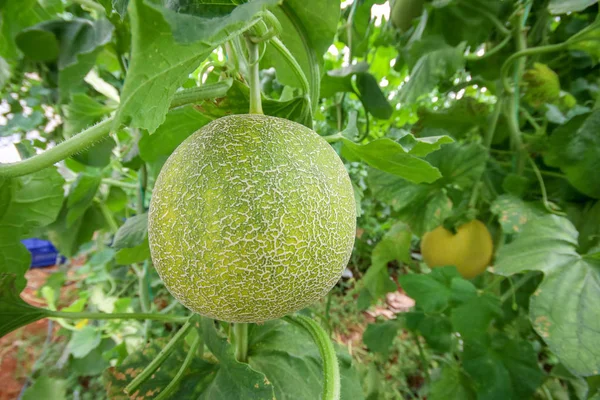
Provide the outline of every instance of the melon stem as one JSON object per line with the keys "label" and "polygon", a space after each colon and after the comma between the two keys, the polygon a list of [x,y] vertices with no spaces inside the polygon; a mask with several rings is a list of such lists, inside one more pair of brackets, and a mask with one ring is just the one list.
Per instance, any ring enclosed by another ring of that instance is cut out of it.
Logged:
{"label": "melon stem", "polygon": [[235,323],[233,326],[233,333],[235,348],[235,355],[238,362],[247,363],[248,345],[248,323]]}
{"label": "melon stem", "polygon": [[245,37],[248,51],[248,68],[249,78],[250,96],[249,101],[250,105],[249,110],[249,114],[263,114],[261,95],[259,71],[259,61],[260,57],[259,52],[259,45],[255,43],[247,36]]}

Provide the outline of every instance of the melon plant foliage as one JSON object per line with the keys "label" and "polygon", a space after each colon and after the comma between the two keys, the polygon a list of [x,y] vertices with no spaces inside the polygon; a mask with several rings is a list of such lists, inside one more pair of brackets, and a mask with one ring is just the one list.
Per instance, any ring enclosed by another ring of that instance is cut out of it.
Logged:
{"label": "melon plant foliage", "polygon": [[[0,333],[12,344],[25,326],[47,318],[51,322],[48,339],[30,342],[39,356],[28,372],[22,398],[273,399],[575,399],[600,400],[600,21],[598,0],[219,0],[9,0],[0,3]],[[35,260],[22,239],[48,239],[64,257],[56,271],[34,289],[30,266]],[[407,307],[392,306],[397,297],[412,299]]]}

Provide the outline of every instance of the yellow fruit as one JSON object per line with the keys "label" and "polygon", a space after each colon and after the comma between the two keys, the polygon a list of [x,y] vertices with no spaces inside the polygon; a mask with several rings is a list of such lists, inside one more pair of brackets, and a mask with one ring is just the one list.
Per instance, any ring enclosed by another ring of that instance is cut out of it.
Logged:
{"label": "yellow fruit", "polygon": [[449,231],[442,226],[438,227],[424,235],[421,241],[421,251],[424,260],[429,267],[455,266],[463,277],[469,279],[483,273],[491,261],[493,252],[493,243],[492,238],[487,228],[481,221],[474,220],[458,227],[456,235]]}
{"label": "yellow fruit", "polygon": [[413,19],[419,17],[423,12],[423,0],[395,0],[392,7],[391,18],[393,25],[402,32],[404,32],[411,28]]}
{"label": "yellow fruit", "polygon": [[148,231],[152,260],[167,289],[185,306],[196,313],[228,322],[261,322],[283,316],[308,306],[323,296],[336,284],[349,259],[354,244],[356,211],[352,184],[342,162],[329,144],[312,130],[288,120],[260,115],[233,115],[218,119],[205,126],[182,143],[163,166],[154,188],[149,212]]}

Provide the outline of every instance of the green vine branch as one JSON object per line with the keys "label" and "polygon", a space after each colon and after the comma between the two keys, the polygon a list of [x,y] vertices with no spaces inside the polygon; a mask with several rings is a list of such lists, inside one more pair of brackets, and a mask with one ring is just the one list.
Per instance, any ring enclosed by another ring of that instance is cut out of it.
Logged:
{"label": "green vine branch", "polygon": [[287,316],[283,318],[285,321],[302,328],[309,334],[317,346],[323,361],[324,377],[323,393],[322,400],[339,400],[341,391],[339,366],[334,347],[328,335],[322,327],[310,318],[302,315],[296,315],[294,316]]}
{"label": "green vine branch", "polygon": [[247,363],[248,347],[248,331],[249,325],[246,323],[234,323],[233,326],[233,335],[235,347],[235,355],[238,362]]}
{"label": "green vine branch", "polygon": [[[50,149],[42,153],[30,158],[19,162],[0,164],[0,177],[16,177],[30,174],[51,166],[58,162],[74,155],[104,140],[110,133],[113,122],[113,118],[111,117],[79,133]],[[231,86],[232,80],[227,80],[217,83],[205,85],[201,87],[189,89],[176,93],[171,104],[170,108],[178,107],[186,104],[190,104],[212,98],[225,96]]]}
{"label": "green vine branch", "polygon": [[45,309],[44,312],[45,316],[52,318],[56,318],[74,320],[84,319],[99,320],[132,319],[130,320],[152,320],[173,323],[180,323],[185,321],[189,318],[185,317],[156,313],[106,313],[84,312],[66,312],[49,310]]}
{"label": "green vine branch", "polygon": [[184,325],[173,337],[169,342],[150,363],[147,367],[126,386],[125,391],[128,395],[133,395],[138,388],[157,370],[173,351],[175,347],[187,334],[193,326],[191,320],[193,316],[188,318],[187,322]]}
{"label": "green vine branch", "polygon": [[249,113],[252,114],[263,114],[261,95],[259,71],[259,45],[249,38],[251,37],[246,36],[246,43],[248,51],[248,69],[250,93],[249,104],[250,102]]}
{"label": "green vine branch", "polygon": [[202,335],[197,335],[199,336],[195,339],[190,348],[183,363],[175,376],[163,391],[160,392],[154,400],[165,400],[170,399],[172,394],[175,390],[179,384],[183,377],[185,372],[192,362],[194,358],[196,358],[200,348],[203,344]]}

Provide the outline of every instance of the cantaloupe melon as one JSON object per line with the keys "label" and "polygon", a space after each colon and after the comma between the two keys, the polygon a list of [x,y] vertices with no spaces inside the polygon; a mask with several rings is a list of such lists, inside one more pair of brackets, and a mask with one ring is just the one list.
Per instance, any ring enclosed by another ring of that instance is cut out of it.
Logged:
{"label": "cantaloupe melon", "polygon": [[173,153],[162,168],[153,190],[149,214],[149,240],[153,263],[166,287],[175,298],[192,311],[216,319],[231,322],[260,322],[280,317],[306,307],[323,296],[336,284],[350,257],[355,235],[355,203],[351,182],[342,162],[328,143],[313,131],[299,124],[280,118],[252,114],[227,116],[213,121],[185,140]]}

